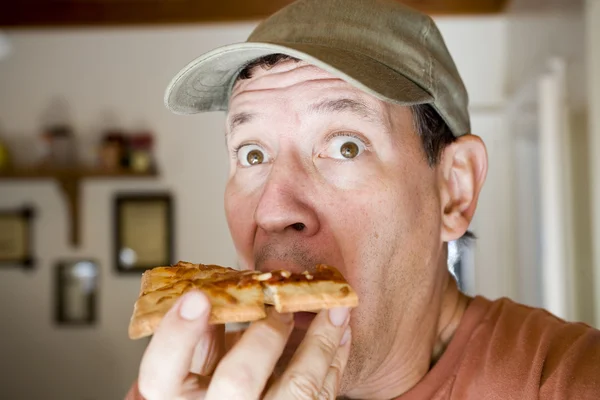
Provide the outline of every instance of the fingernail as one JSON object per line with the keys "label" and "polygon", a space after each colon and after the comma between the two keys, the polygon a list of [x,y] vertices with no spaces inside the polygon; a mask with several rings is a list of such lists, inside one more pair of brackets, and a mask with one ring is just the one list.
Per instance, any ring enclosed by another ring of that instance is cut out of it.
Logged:
{"label": "fingernail", "polygon": [[350,327],[347,327],[345,331],[341,340],[340,345],[341,346],[345,345],[349,340],[351,336],[351,332]]}
{"label": "fingernail", "polygon": [[183,303],[181,304],[179,312],[182,318],[191,321],[197,319],[208,311],[207,302],[203,299],[199,293],[195,292],[189,292],[184,295]]}
{"label": "fingernail", "polygon": [[331,323],[335,326],[342,326],[348,317],[349,313],[349,309],[345,307],[341,308],[333,308],[329,310],[329,316]]}

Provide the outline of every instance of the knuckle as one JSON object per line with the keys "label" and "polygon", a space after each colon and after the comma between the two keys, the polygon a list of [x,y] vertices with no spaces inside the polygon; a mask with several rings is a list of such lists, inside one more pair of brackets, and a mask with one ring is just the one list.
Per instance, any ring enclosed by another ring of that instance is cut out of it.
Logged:
{"label": "knuckle", "polygon": [[333,354],[337,351],[338,345],[331,337],[325,334],[321,333],[315,333],[315,340],[317,345],[321,350],[324,354],[328,355]]}
{"label": "knuckle", "polygon": [[342,374],[342,370],[340,365],[333,364],[330,368],[328,373],[329,377],[325,384],[321,390],[318,397],[319,400],[334,400],[337,396],[337,392],[339,383],[341,379]]}
{"label": "knuckle", "polygon": [[252,386],[255,379],[251,369],[248,365],[238,365],[235,370],[213,379],[210,385],[218,388],[220,393],[227,393],[228,398],[243,398],[243,394],[247,392]]}
{"label": "knuckle", "polygon": [[343,373],[343,368],[341,360],[337,357],[336,357],[331,365],[328,373],[332,375],[334,379],[333,381],[337,383],[339,383],[341,380]]}
{"label": "knuckle", "polygon": [[332,390],[332,388],[326,387],[328,388],[323,388],[319,394],[317,399],[320,400],[335,400],[336,397]]}
{"label": "knuckle", "polygon": [[307,375],[295,374],[289,377],[288,384],[288,390],[290,394],[292,399],[299,400],[311,400],[316,399],[320,391],[320,387],[312,378]]}

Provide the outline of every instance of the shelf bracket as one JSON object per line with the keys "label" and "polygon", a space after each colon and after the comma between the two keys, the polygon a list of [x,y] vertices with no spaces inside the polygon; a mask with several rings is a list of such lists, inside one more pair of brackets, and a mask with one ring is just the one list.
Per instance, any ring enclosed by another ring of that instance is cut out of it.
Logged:
{"label": "shelf bracket", "polygon": [[66,201],[69,220],[69,230],[70,242],[73,247],[78,247],[81,241],[80,234],[81,230],[80,223],[80,195],[80,187],[83,180],[90,179],[125,179],[156,178],[159,172],[154,168],[141,172],[126,170],[111,171],[95,168],[78,167],[64,168],[36,167],[34,168],[16,168],[5,171],[0,171],[0,183],[6,180],[43,180],[50,179],[58,185]]}
{"label": "shelf bracket", "polygon": [[78,176],[65,176],[56,178],[67,201],[67,205],[68,209],[70,226],[70,242],[76,248],[80,242],[80,238],[79,236],[80,232],[79,228],[80,206],[79,200],[80,196],[80,180]]}

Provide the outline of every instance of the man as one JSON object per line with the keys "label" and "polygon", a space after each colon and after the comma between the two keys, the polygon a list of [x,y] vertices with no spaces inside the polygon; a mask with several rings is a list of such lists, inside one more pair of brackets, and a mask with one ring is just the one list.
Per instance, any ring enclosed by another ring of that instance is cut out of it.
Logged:
{"label": "man", "polygon": [[220,48],[195,60],[174,78],[166,94],[167,107],[178,113],[227,110],[226,142],[232,161],[224,200],[228,223],[242,267],[264,271],[285,267],[300,271],[322,262],[338,267],[358,294],[361,303],[354,310],[336,309],[316,314],[280,315],[273,312],[234,339],[206,323],[210,304],[198,291],[184,295],[162,321],[142,359],[138,380],[128,398],[165,399],[336,399],[600,399],[600,332],[582,324],[566,323],[541,310],[526,307],[504,299],[494,301],[462,295],[447,270],[447,243],[466,235],[487,170],[486,150],[481,140],[470,132],[466,90],[433,20],[392,0],[300,0],[260,24],[246,43]]}

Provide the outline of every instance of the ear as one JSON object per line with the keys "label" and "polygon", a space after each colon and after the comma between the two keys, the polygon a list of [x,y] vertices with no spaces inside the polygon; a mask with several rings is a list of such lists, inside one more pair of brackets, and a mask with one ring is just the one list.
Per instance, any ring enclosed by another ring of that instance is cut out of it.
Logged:
{"label": "ear", "polygon": [[463,135],[444,149],[439,166],[439,181],[442,219],[442,228],[441,237],[442,241],[447,242],[458,239],[466,232],[471,222],[476,208],[479,195],[487,174],[487,153],[484,143],[477,135]]}

